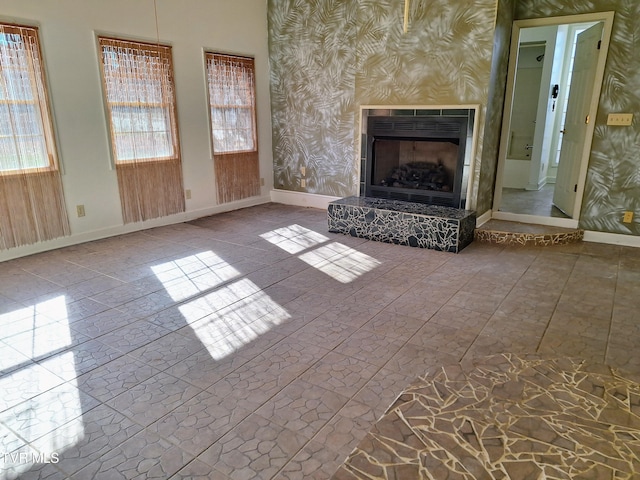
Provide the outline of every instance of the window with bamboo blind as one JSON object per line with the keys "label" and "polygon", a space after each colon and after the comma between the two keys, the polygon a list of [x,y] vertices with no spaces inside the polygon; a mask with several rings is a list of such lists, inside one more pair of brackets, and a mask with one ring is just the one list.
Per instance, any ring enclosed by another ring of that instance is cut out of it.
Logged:
{"label": "window with bamboo blind", "polygon": [[43,61],[38,36],[38,29],[34,27],[6,24],[0,24],[0,247],[5,249],[52,239],[70,234],[61,181]]}
{"label": "window with bamboo blind", "polygon": [[113,158],[117,174],[124,222],[131,223],[183,212],[185,208],[178,131],[171,47],[167,46],[103,37],[99,37],[102,78],[109,125]]}
{"label": "window with bamboo blind", "polygon": [[206,53],[206,66],[208,86],[212,147],[213,149],[218,203],[227,203],[260,194],[259,158],[257,145],[254,58],[214,53]]}

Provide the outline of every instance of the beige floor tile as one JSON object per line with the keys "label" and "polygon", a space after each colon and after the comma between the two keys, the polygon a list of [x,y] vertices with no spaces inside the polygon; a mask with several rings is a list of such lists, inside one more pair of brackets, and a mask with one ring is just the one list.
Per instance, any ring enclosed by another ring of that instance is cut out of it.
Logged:
{"label": "beige floor tile", "polygon": [[246,419],[201,454],[198,458],[233,479],[244,479],[248,478],[265,479],[270,479],[296,455],[306,442],[305,437],[279,426],[255,414]]}
{"label": "beige floor tile", "polygon": [[303,373],[301,378],[306,381],[315,385],[318,385],[345,396],[350,397],[354,395],[363,385],[376,374],[379,368],[367,362],[333,352],[329,353]]}
{"label": "beige floor tile", "polygon": [[307,382],[303,380],[295,380],[257,410],[257,414],[307,438],[312,439],[316,434],[348,401],[348,397]]}
{"label": "beige floor tile", "polygon": [[366,434],[374,424],[377,418],[373,409],[368,405],[351,399],[317,434],[313,440],[320,443],[344,459],[353,449]]}
{"label": "beige floor tile", "polygon": [[276,480],[325,480],[332,475],[346,457],[345,455],[335,452],[324,445],[315,441],[310,441],[297,453],[273,479]]}
{"label": "beige floor tile", "polygon": [[253,412],[241,407],[230,397],[224,397],[207,392],[203,392],[181,404],[175,409],[149,426],[148,430],[170,441],[184,450],[195,455],[199,454],[224,435]]}
{"label": "beige floor tile", "polygon": [[410,316],[401,315],[389,309],[385,309],[362,326],[361,329],[369,331],[396,340],[405,342],[410,338],[427,322],[432,313],[426,312],[424,317],[420,318],[418,315]]}

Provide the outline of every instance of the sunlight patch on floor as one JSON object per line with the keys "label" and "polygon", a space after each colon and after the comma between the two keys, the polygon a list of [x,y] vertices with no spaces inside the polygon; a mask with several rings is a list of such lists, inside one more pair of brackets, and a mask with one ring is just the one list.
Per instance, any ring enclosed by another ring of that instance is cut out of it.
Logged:
{"label": "sunlight patch on floor", "polygon": [[[3,394],[3,406],[9,406],[0,416],[0,422],[17,431],[23,439],[37,446],[38,451],[23,448],[18,451],[14,461],[9,456],[10,465],[6,466],[11,475],[18,475],[31,469],[34,464],[47,461],[80,442],[85,436],[80,397],[75,378],[75,354],[67,348],[73,344],[72,334],[70,330],[65,296],[60,296],[0,316],[0,328],[9,328],[15,335],[4,338],[6,343],[19,352],[12,361],[3,361],[5,369],[16,368],[10,373],[0,376],[0,390]],[[20,402],[20,397],[26,395],[31,396],[28,400]],[[74,380],[66,382],[60,379],[69,377]]]}
{"label": "sunlight patch on floor", "polygon": [[[191,328],[214,359],[219,360],[232,353],[237,351],[274,327],[285,322],[290,316],[287,311],[265,293],[255,284],[247,279],[242,279],[196,299],[180,307],[180,310],[191,308],[215,310],[215,312],[191,324]],[[183,314],[188,316],[188,311]]]}
{"label": "sunlight patch on floor", "polygon": [[325,242],[329,240],[329,238],[319,233],[296,224],[270,231],[259,236],[289,253],[295,254]]}
{"label": "sunlight patch on floor", "polygon": [[370,256],[339,243],[331,243],[299,256],[300,259],[338,281],[342,283],[349,283],[357,279],[357,278],[381,265],[381,262]]}
{"label": "sunlight patch on floor", "polygon": [[378,260],[365,254],[337,242],[327,243],[330,239],[324,235],[296,224],[267,232],[259,236],[291,254],[300,254],[298,258],[336,280],[342,283],[350,283],[365,273],[372,270],[381,264]]}
{"label": "sunlight patch on floor", "polygon": [[153,266],[152,270],[157,278],[174,301],[182,301],[223,284],[228,281],[239,276],[240,272],[212,251],[208,251]]}

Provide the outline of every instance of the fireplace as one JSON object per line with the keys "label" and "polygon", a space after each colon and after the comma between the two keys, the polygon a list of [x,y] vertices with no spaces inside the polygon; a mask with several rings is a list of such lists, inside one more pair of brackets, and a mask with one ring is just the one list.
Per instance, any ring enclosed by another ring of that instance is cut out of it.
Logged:
{"label": "fireplace", "polygon": [[449,116],[419,115],[374,115],[367,118],[364,155],[364,196],[374,197],[453,207],[464,208],[463,187],[463,175],[468,131],[469,115]]}
{"label": "fireplace", "polygon": [[473,170],[474,121],[478,107],[461,105],[448,107],[394,108],[375,107],[362,109],[361,142],[360,195],[339,199],[328,204],[328,223],[329,231],[371,240],[458,253],[473,241],[476,222],[476,212],[467,208],[466,193],[470,175]]}

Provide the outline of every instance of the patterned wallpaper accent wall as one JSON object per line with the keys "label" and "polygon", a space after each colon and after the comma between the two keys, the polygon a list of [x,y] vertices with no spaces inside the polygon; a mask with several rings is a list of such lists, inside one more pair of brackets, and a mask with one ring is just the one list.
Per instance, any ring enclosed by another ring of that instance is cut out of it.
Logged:
{"label": "patterned wallpaper accent wall", "polygon": [[[557,0],[519,0],[516,10],[516,19],[538,18],[607,11],[616,11],[599,106],[581,215],[580,226],[585,229],[604,232],[640,235],[640,0],[590,0],[578,2],[569,2]],[[629,127],[614,127],[606,125],[607,114],[616,112],[635,113],[633,125]],[[634,212],[635,221],[630,224],[622,223],[623,212],[628,210]]]}
{"label": "patterned wallpaper accent wall", "polygon": [[[485,110],[489,96],[496,9],[496,0],[477,0],[471,9],[467,0],[412,0],[408,33],[403,35],[404,0],[314,0],[302,2],[293,0],[268,0],[271,74],[275,188],[339,196],[356,194],[358,182],[357,140],[359,106],[366,104],[482,104],[478,120],[480,139],[476,158],[477,166],[474,184],[478,188]],[[301,165],[306,167],[306,189],[299,186]],[[482,185],[481,190],[494,188],[491,181],[489,186]]]}
{"label": "patterned wallpaper accent wall", "polygon": [[473,8],[469,8],[469,2],[464,0],[412,0],[407,34],[403,34],[403,22],[404,0],[359,2],[358,14],[357,47],[356,100],[358,104],[446,104],[485,103],[488,96],[496,4],[496,0],[482,0],[474,2]]}
{"label": "patterned wallpaper accent wall", "polygon": [[[356,51],[355,47],[357,7],[357,1],[325,0],[298,1],[294,0],[269,0],[268,7],[274,163],[274,187],[282,189],[338,196],[346,196],[354,193],[356,184],[354,138],[355,113],[357,109],[354,102]],[[303,165],[306,169],[306,188],[300,188],[301,171]]]}

